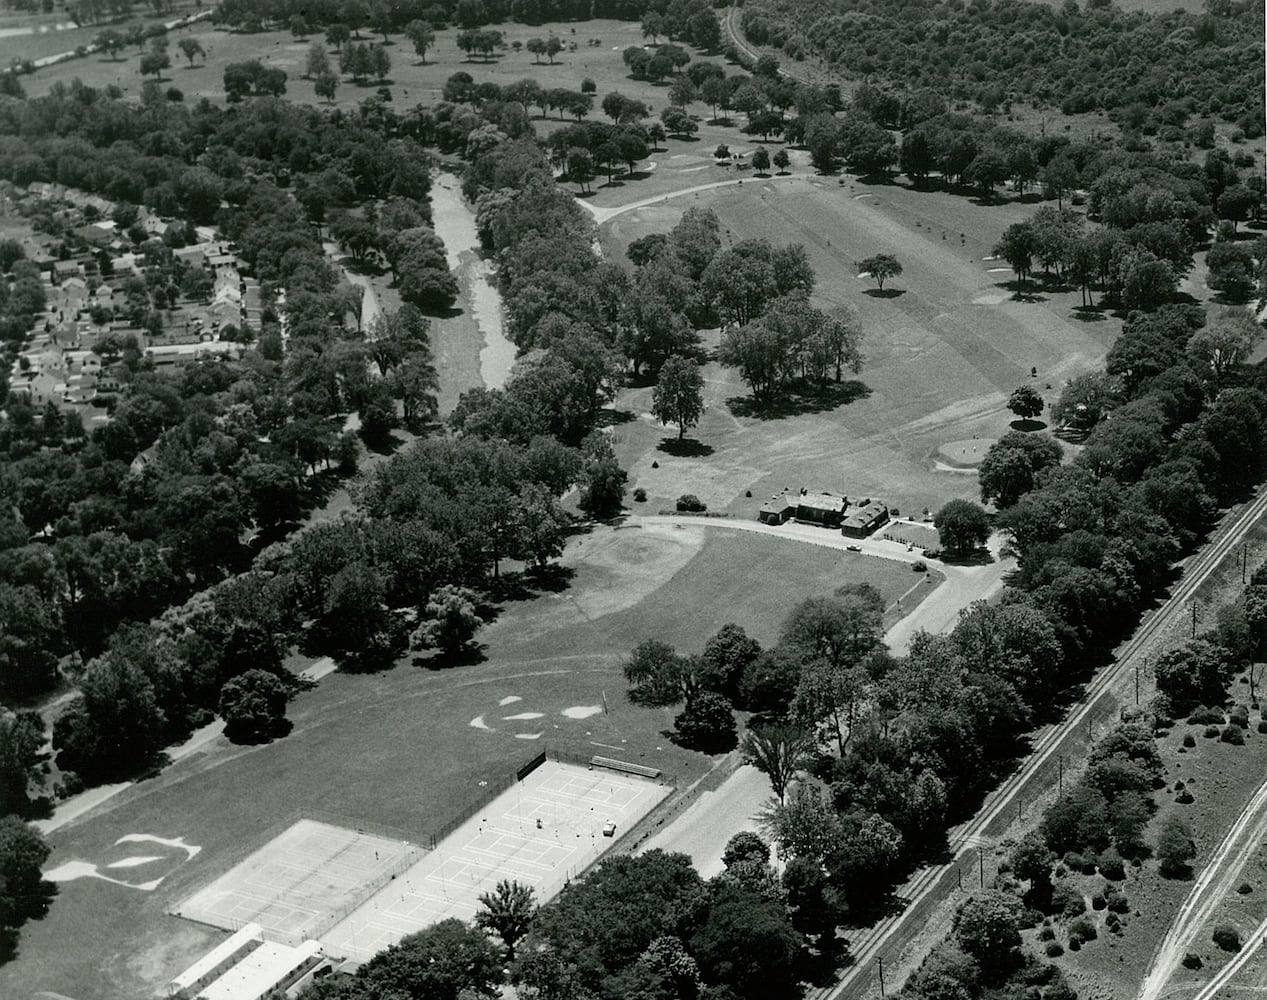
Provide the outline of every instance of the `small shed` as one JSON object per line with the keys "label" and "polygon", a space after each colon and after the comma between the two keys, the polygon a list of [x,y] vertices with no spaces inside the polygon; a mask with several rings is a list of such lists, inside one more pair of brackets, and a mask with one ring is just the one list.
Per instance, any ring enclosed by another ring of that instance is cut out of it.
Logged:
{"label": "small shed", "polygon": [[784,523],[793,516],[796,510],[796,498],[788,494],[780,494],[772,497],[761,505],[757,519],[763,523],[779,525]]}
{"label": "small shed", "polygon": [[868,500],[849,509],[842,523],[842,533],[847,536],[859,538],[868,536],[889,520],[888,506],[881,500]]}
{"label": "small shed", "polygon": [[796,520],[832,528],[840,527],[846,507],[846,498],[828,493],[813,493],[803,492],[796,500]]}

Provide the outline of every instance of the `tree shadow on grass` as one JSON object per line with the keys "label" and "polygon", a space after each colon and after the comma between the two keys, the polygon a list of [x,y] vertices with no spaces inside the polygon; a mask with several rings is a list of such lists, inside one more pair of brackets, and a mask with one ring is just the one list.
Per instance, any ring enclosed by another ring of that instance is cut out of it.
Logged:
{"label": "tree shadow on grass", "polygon": [[943,549],[940,561],[948,565],[959,566],[985,566],[994,564],[994,558],[991,552],[985,547],[978,547],[966,553],[959,553]]}
{"label": "tree shadow on grass", "polygon": [[694,439],[682,439],[671,437],[664,437],[657,446],[657,450],[675,457],[692,458],[700,458],[714,454],[714,447]]}
{"label": "tree shadow on grass", "polygon": [[1032,282],[1021,283],[1014,279],[996,283],[995,287],[1011,292],[1011,300],[1027,303],[1039,303],[1048,301],[1048,297],[1042,294]]}
{"label": "tree shadow on grass", "polygon": [[1014,430],[1027,433],[1042,430],[1048,426],[1046,422],[1034,419],[1026,419],[1022,418],[1010,422],[1009,427]]}
{"label": "tree shadow on grass", "polygon": [[1082,322],[1092,323],[1106,321],[1106,317],[1102,306],[1094,306],[1085,305],[1074,307],[1072,311],[1074,318]]}
{"label": "tree shadow on grass", "polygon": [[380,277],[387,273],[387,269],[376,261],[366,258],[358,260],[349,256],[338,261],[343,267],[352,272],[361,275]]}
{"label": "tree shadow on grass", "polygon": [[632,411],[612,408],[604,408],[597,414],[596,427],[602,427],[617,426],[629,423],[637,419],[636,415]]}
{"label": "tree shadow on grass", "polygon": [[761,419],[780,419],[788,417],[829,411],[869,397],[872,391],[864,382],[854,379],[825,385],[805,385],[795,386],[780,397],[772,400],[760,400],[753,396],[731,397],[725,402],[733,416]]}
{"label": "tree shadow on grass", "polygon": [[902,289],[888,288],[889,289],[870,288],[863,290],[863,294],[873,298],[882,299],[894,299],[906,294],[906,290]]}
{"label": "tree shadow on grass", "polygon": [[478,664],[486,659],[486,647],[478,643],[472,642],[465,645],[462,649],[455,651],[437,650],[423,653],[413,657],[411,662],[414,666],[433,671],[438,671]]}
{"label": "tree shadow on grass", "polygon": [[373,435],[369,437],[361,435],[362,440],[369,451],[385,456],[389,456],[393,454],[405,443],[405,439],[390,431],[382,435]]}

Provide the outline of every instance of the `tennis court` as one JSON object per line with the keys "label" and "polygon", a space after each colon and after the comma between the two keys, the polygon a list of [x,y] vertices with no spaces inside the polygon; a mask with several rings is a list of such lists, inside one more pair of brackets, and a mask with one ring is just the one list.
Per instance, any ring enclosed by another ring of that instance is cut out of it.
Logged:
{"label": "tennis court", "polygon": [[176,915],[232,931],[251,921],[260,924],[267,939],[292,944],[317,936],[379,886],[407,868],[423,853],[413,844],[304,819],[297,822],[259,850],[178,906]]}
{"label": "tennis court", "polygon": [[[470,920],[478,906],[478,895],[493,889],[499,880],[512,879],[535,888],[538,902],[545,902],[604,853],[620,835],[658,804],[671,790],[667,785],[610,771],[548,761],[478,811],[403,874],[398,875],[320,938],[327,954],[364,961],[406,935],[450,917]],[[616,825],[613,838],[602,835],[607,823]]]}

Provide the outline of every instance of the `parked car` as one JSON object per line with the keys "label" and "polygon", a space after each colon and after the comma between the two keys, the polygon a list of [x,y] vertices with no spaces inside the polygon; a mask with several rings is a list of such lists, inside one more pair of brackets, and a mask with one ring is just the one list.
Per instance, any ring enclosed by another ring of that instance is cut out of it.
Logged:
{"label": "parked car", "polygon": [[855,544],[849,544],[845,547],[847,551],[856,552],[861,552],[862,550],[860,546]]}

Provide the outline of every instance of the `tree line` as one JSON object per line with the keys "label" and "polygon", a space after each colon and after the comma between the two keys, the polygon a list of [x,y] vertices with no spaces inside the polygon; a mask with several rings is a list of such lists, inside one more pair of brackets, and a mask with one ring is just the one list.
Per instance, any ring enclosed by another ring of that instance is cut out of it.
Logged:
{"label": "tree line", "polygon": [[[912,0],[890,5],[860,0],[809,5],[778,0],[766,0],[744,8],[742,29],[751,42],[779,47],[791,58],[818,57],[852,75],[882,82],[898,90],[938,89],[956,101],[972,100],[991,113],[1013,99],[1070,113],[1105,110],[1130,130],[1181,137],[1180,128],[1194,115],[1235,123],[1245,139],[1263,135],[1262,102],[1227,88],[1227,79],[1262,82],[1261,40],[1264,16],[1260,5],[1221,0],[1206,4],[1203,14],[1177,10],[1160,13],[1121,10],[1105,0],[1036,7],[1014,0],[968,5]],[[1175,80],[1185,81],[1182,96],[1169,83]]]}

